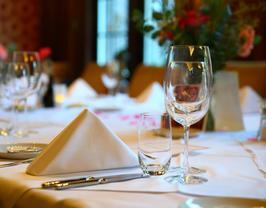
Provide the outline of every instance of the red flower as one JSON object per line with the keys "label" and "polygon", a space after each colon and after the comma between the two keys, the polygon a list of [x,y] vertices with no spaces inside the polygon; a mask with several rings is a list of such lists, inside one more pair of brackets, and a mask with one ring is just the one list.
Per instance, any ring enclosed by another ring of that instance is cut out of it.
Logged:
{"label": "red flower", "polygon": [[165,32],[165,36],[170,40],[173,40],[174,39],[174,35],[172,31],[169,31]]}
{"label": "red flower", "polygon": [[0,46],[0,60],[5,60],[8,56],[7,50],[5,48],[1,43]]}
{"label": "red flower", "polygon": [[188,11],[185,18],[186,18],[186,24],[189,26],[197,26],[199,23],[197,15],[195,11],[193,10],[189,11]]}
{"label": "red flower", "polygon": [[178,24],[180,29],[184,29],[186,26],[190,26],[195,27],[205,23],[208,21],[209,21],[210,17],[207,15],[203,14],[199,14],[194,10],[188,10],[185,15],[179,19],[179,23]]}
{"label": "red flower", "polygon": [[239,48],[238,55],[241,57],[246,57],[250,55],[251,51],[253,48],[253,44],[255,35],[255,31],[253,27],[249,25],[246,25],[241,28],[239,36],[241,41],[243,41]]}
{"label": "red flower", "polygon": [[161,31],[159,35],[159,40],[164,40],[168,39],[169,40],[173,40],[174,38],[174,33],[171,31]]}
{"label": "red flower", "polygon": [[40,48],[39,51],[39,55],[41,60],[43,60],[50,56],[52,52],[51,48],[49,47],[43,47],[45,48]]}

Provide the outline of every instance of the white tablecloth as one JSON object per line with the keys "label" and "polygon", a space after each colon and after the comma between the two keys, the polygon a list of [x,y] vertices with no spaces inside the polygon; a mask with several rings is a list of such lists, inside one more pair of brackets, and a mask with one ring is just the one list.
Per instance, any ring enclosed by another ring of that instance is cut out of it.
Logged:
{"label": "white tablecloth", "polygon": [[[250,115],[245,116],[244,122],[247,130],[242,132],[226,132],[204,133],[195,138],[191,139],[191,144],[201,147],[208,147],[201,150],[195,151],[190,155],[190,159],[191,165],[206,169],[207,173],[203,175],[208,178],[209,182],[199,185],[174,185],[167,183],[164,179],[167,175],[118,183],[107,184],[63,191],[44,190],[40,188],[42,182],[59,178],[63,176],[36,177],[25,174],[26,164],[0,169],[0,207],[107,207],[176,207],[187,199],[192,197],[203,196],[216,196],[249,198],[266,199],[266,179],[258,168],[252,157],[240,143],[256,136],[259,120],[258,115]],[[30,141],[44,143],[48,143],[83,109],[77,108],[54,109],[42,109],[30,112],[28,116],[23,120],[23,124],[28,127],[32,128],[36,132],[19,142]],[[138,116],[138,109],[127,108],[127,110],[112,112],[99,112],[97,113],[103,120],[108,125],[135,151],[137,134],[136,123]],[[77,174],[74,176],[94,175],[105,174],[107,173],[85,173]],[[1,118],[8,118],[10,113],[1,111]],[[122,170],[118,172],[135,172],[140,170]],[[172,165],[176,166],[177,158],[172,158]],[[1,143],[7,143],[7,138],[1,137]],[[174,140],[174,146],[181,142],[178,140]],[[0,163],[6,162],[6,160],[1,160]],[[169,175],[174,174],[170,170]]]}

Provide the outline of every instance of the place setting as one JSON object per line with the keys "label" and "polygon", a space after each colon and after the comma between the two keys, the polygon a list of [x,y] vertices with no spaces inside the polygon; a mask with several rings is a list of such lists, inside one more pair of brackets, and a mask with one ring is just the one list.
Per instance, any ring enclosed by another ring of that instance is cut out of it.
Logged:
{"label": "place setting", "polygon": [[266,73],[265,40],[264,36],[266,1],[190,0],[185,1],[153,0],[135,1],[126,0],[68,1],[22,0],[18,1],[0,0],[0,208],[40,208],[44,207],[59,208],[113,208],[117,207],[130,208],[178,208],[266,208],[266,94],[265,81]]}

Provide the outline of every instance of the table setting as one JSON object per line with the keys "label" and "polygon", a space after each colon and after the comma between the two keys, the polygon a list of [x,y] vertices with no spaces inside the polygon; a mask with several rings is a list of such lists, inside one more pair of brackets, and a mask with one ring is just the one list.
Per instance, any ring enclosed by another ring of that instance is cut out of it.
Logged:
{"label": "table setting", "polygon": [[[0,206],[5,207],[72,207],[102,207],[106,206],[117,207],[218,207],[222,204],[226,207],[266,207],[265,142],[263,138],[258,141],[258,132],[262,117],[259,112],[247,112],[241,116],[243,130],[227,130],[207,131],[203,128],[189,137],[189,127],[204,117],[209,109],[212,90],[212,77],[210,57],[208,47],[174,46],[170,49],[164,88],[158,83],[154,82],[149,86],[136,98],[131,98],[127,94],[107,95],[98,95],[90,85],[80,78],[73,82],[67,89],[61,102],[55,108],[39,108],[25,112],[27,115],[15,125],[27,130],[27,134],[17,136],[12,132],[0,136],[0,188]],[[171,118],[183,126],[186,133],[173,137]],[[8,121],[12,120],[12,112],[1,108],[1,119]],[[19,76],[14,81],[24,84],[15,90],[25,89],[24,80]],[[24,92],[26,97],[36,91],[29,91],[15,91],[18,95]],[[13,88],[4,81],[1,85],[2,89]],[[247,105],[251,105],[247,98],[243,99]],[[29,69],[26,74],[31,74]],[[16,96],[19,100],[23,97]]]}

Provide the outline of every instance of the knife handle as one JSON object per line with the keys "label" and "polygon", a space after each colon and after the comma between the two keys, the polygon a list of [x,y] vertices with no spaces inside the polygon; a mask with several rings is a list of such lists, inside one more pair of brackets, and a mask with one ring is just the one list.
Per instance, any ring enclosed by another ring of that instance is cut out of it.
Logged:
{"label": "knife handle", "polygon": [[75,188],[88,186],[95,185],[103,183],[100,179],[92,179],[94,180],[90,180],[79,182],[77,181],[73,182],[59,183],[54,185],[53,188],[57,190],[63,190],[71,188]]}
{"label": "knife handle", "polygon": [[98,180],[93,177],[83,177],[85,178],[69,179],[64,180],[50,181],[42,183],[42,188],[47,188],[45,189],[54,188],[61,185],[57,185],[59,184],[67,184],[78,183],[82,183],[88,181],[94,181]]}

